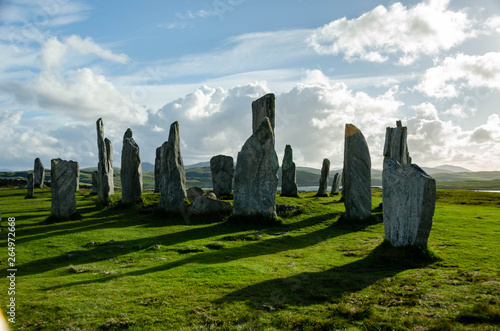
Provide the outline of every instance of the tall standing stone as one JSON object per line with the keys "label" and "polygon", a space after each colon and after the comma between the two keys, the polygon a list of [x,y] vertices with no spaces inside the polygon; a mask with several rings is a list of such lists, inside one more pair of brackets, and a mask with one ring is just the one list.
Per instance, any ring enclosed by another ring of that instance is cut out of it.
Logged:
{"label": "tall standing stone", "polygon": [[271,127],[274,133],[275,123],[275,95],[272,92],[252,102],[252,128],[254,133],[259,126],[261,121],[266,117],[269,119]]}
{"label": "tall standing stone", "polygon": [[133,203],[140,199],[143,191],[143,184],[142,167],[139,147],[133,138],[132,130],[128,128],[125,133],[123,139],[123,143],[121,159],[121,173],[120,171],[122,190],[122,203]]}
{"label": "tall standing stone", "polygon": [[386,136],[384,148],[384,159],[391,158],[399,162],[403,166],[411,163],[411,158],[409,154],[407,143],[407,127],[403,127],[401,121],[396,121],[397,126],[396,128],[386,127]]}
{"label": "tall standing stone", "polygon": [[436,195],[436,183],[434,179],[428,175],[420,168],[414,164],[408,164],[403,166],[397,161],[388,157],[384,162],[383,179],[383,215],[384,223],[385,237],[394,247],[405,246],[415,246],[423,248],[427,247],[428,239],[432,225],[432,220],[435,209]]}
{"label": "tall standing stone", "polygon": [[161,151],[162,147],[161,146],[157,148],[156,149],[156,154],[154,168],[154,173],[155,185],[154,192],[160,192],[161,180]]}
{"label": "tall standing stone", "polygon": [[45,173],[45,169],[40,159],[41,158],[36,158],[34,162],[34,187],[37,188],[43,188],[44,184]]}
{"label": "tall standing stone", "polygon": [[338,193],[340,190],[340,186],[341,176],[339,173],[335,173],[334,177],[333,178],[331,192],[332,196],[334,194],[338,194]]}
{"label": "tall standing stone", "polygon": [[326,157],[323,161],[319,183],[319,188],[316,196],[321,196],[323,197],[328,196],[327,189],[328,191],[328,183],[330,168],[330,162]]}
{"label": "tall standing stone", "polygon": [[281,196],[292,197],[298,197],[298,190],[296,180],[296,166],[293,160],[293,151],[290,145],[286,145],[282,165],[282,185]]}
{"label": "tall standing stone", "polygon": [[436,196],[436,181],[416,165],[411,163],[407,145],[407,128],[402,126],[401,121],[397,121],[396,128],[387,127],[384,150],[383,181],[383,210],[385,237],[393,246],[414,246],[426,248],[432,225],[432,220],[435,208]]}
{"label": "tall standing stone", "polygon": [[34,175],[33,173],[29,173],[27,179],[27,198],[30,198],[34,197]]}
{"label": "tall standing stone", "polygon": [[109,199],[109,195],[113,195],[114,193],[113,165],[113,160],[112,156],[113,152],[112,145],[110,140],[104,137],[103,123],[101,118],[99,118],[96,123],[97,133],[98,157],[98,174],[99,190],[98,195],[101,200],[105,203],[107,203]]}
{"label": "tall standing stone", "polygon": [[76,178],[78,166],[78,163],[73,161],[67,161],[59,159],[51,159],[51,184],[52,202],[51,213],[53,216],[66,218],[76,213],[76,199],[75,195],[76,187]]}
{"label": "tall standing stone", "polygon": [[342,185],[343,187],[342,194],[346,210],[344,215],[349,219],[364,219],[370,216],[372,204],[371,191],[371,162],[369,150],[365,139],[362,133],[357,127],[352,124],[346,124],[345,129],[344,162],[343,166]]}
{"label": "tall standing stone", "polygon": [[162,157],[162,181],[159,208],[163,209],[168,212],[177,214],[183,212],[184,205],[183,205],[187,195],[185,185],[186,181],[184,168],[180,150],[180,145],[179,126],[178,122],[171,123],[169,134],[169,138],[164,148],[164,153],[165,157]]}
{"label": "tall standing stone", "polygon": [[213,190],[218,197],[223,196],[227,196],[231,194],[233,185],[234,171],[234,162],[232,156],[218,155],[211,158],[210,163],[213,187]]}
{"label": "tall standing stone", "polygon": [[248,217],[248,216],[269,219],[276,217],[276,202],[275,200],[278,182],[277,172],[279,168],[278,158],[274,148],[274,134],[271,123],[266,116],[261,122],[251,137],[247,140],[238,154],[235,173],[234,188],[233,215]]}

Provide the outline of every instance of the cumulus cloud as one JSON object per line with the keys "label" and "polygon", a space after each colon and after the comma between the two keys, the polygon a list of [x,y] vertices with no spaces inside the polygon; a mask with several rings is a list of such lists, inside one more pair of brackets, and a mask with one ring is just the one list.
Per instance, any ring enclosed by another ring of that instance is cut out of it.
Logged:
{"label": "cumulus cloud", "polygon": [[422,55],[434,55],[443,50],[448,50],[476,34],[472,27],[472,23],[465,13],[448,10],[449,0],[427,0],[410,8],[405,7],[402,3],[398,2],[387,8],[381,5],[355,19],[348,20],[344,18],[336,20],[314,31],[309,38],[309,44],[318,54],[343,54],[345,59],[349,61],[361,60],[371,62],[386,62],[391,55],[397,56],[399,65],[407,65],[413,63]]}
{"label": "cumulus cloud", "polygon": [[426,70],[421,82],[416,86],[416,90],[425,93],[426,95],[438,98],[453,98],[458,96],[461,89],[466,88],[484,88],[500,90],[500,52],[490,52],[483,55],[474,55],[458,54],[453,57],[446,57],[441,64],[432,68]]}

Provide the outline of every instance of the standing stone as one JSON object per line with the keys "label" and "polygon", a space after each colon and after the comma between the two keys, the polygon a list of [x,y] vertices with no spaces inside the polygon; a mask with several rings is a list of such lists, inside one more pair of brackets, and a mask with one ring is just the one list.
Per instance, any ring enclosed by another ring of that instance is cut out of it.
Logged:
{"label": "standing stone", "polygon": [[391,158],[399,162],[403,166],[411,163],[411,158],[409,154],[407,143],[407,127],[403,127],[401,121],[396,121],[397,127],[393,128],[387,127],[386,130],[386,136],[384,148],[384,159]]}
{"label": "standing stone", "polygon": [[105,203],[107,203],[109,199],[109,195],[113,195],[114,193],[113,165],[113,160],[112,156],[113,152],[112,145],[110,140],[104,137],[103,123],[101,118],[99,118],[96,123],[97,133],[98,157],[98,174],[99,172],[98,181],[99,190],[98,194],[99,198]]}
{"label": "standing stone", "polygon": [[213,190],[218,197],[230,195],[232,191],[234,174],[234,162],[232,156],[218,155],[211,158],[210,163],[211,172],[212,176]]}
{"label": "standing stone", "polygon": [[274,134],[270,120],[266,117],[260,123],[257,129],[245,143],[238,154],[235,173],[234,189],[233,212],[234,216],[242,216],[246,217],[251,216],[266,219],[276,218],[276,202],[275,200],[278,182],[277,172],[279,168],[278,158],[274,148]]}
{"label": "standing stone", "polygon": [[185,185],[186,181],[184,168],[180,150],[180,145],[179,126],[178,122],[171,123],[169,134],[169,138],[164,148],[164,157],[162,157],[162,181],[160,197],[159,208],[163,209],[168,212],[177,214],[182,212],[184,207],[184,202],[186,198],[186,190]]}
{"label": "standing stone", "polygon": [[326,158],[325,158],[322,165],[321,174],[319,184],[319,188],[316,196],[324,197],[328,196],[327,189],[328,191],[328,183],[330,168],[330,161]]}
{"label": "standing stone", "polygon": [[341,175],[338,173],[336,173],[333,178],[331,193],[332,195],[337,194],[340,190],[340,185]]}
{"label": "standing stone", "polygon": [[254,134],[261,122],[266,116],[269,120],[273,131],[274,132],[275,127],[275,94],[270,93],[252,102],[252,127]]}
{"label": "standing stone", "polygon": [[59,159],[51,159],[51,183],[52,203],[51,212],[52,216],[66,218],[76,213],[76,199],[75,195],[76,187],[76,178],[78,166],[78,163],[73,161],[67,161]]}
{"label": "standing stone", "polygon": [[292,197],[298,197],[298,190],[296,182],[296,166],[293,160],[293,153],[292,149],[290,145],[286,145],[282,165],[282,185],[281,196]]}
{"label": "standing stone", "polygon": [[161,151],[162,147],[161,146],[157,148],[156,149],[156,154],[154,168],[154,173],[155,185],[154,192],[160,192],[161,180]]}
{"label": "standing stone", "polygon": [[344,216],[349,219],[365,219],[371,215],[372,200],[371,195],[371,162],[369,150],[365,138],[359,129],[352,124],[346,124],[345,129],[344,163],[343,166],[342,185],[343,187],[342,194],[346,211]]}
{"label": "standing stone", "polygon": [[79,189],[80,172],[79,164],[76,161],[76,178],[75,180],[76,184],[75,191],[78,191]]}
{"label": "standing stone", "polygon": [[123,139],[123,143],[121,159],[121,173],[120,171],[122,190],[122,203],[133,203],[140,199],[143,191],[143,181],[141,160],[139,147],[133,138],[132,130],[128,128],[125,133]]}
{"label": "standing stone", "polygon": [[98,183],[98,171],[93,171],[92,174],[92,188],[91,195],[97,195],[99,190]]}
{"label": "standing stone", "polygon": [[33,198],[34,196],[34,175],[33,173],[29,173],[27,179],[27,198]]}
{"label": "standing stone", "polygon": [[395,247],[404,246],[415,246],[426,249],[432,225],[432,220],[435,209],[436,195],[436,184],[435,180],[424,172],[421,168],[414,164],[401,165],[397,160],[388,158],[384,161],[383,178],[383,213],[385,236],[388,241]]}
{"label": "standing stone", "polygon": [[34,187],[37,188],[43,188],[44,184],[45,173],[45,169],[40,159],[41,158],[36,158],[34,162]]}

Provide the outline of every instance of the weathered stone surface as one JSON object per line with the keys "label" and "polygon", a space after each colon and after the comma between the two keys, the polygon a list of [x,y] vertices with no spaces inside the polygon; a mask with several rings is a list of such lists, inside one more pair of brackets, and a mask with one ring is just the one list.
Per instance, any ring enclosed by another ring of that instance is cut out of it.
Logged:
{"label": "weathered stone surface", "polygon": [[232,207],[230,202],[213,199],[205,196],[200,196],[195,199],[194,202],[190,205],[189,210],[192,214],[197,215],[227,215],[231,214]]}
{"label": "weathered stone surface", "polygon": [[332,186],[331,190],[331,194],[337,194],[340,190],[341,175],[338,173],[336,173],[333,178]]}
{"label": "weathered stone surface", "polygon": [[75,186],[75,191],[78,191],[79,189],[80,172],[79,164],[77,162],[76,165],[76,171],[75,169],[76,173]]}
{"label": "weathered stone surface", "polygon": [[206,197],[217,200],[218,198],[216,194],[212,191],[211,192],[207,192],[205,195]]}
{"label": "weathered stone surface", "polygon": [[34,187],[37,188],[42,188],[44,187],[45,169],[40,159],[41,158],[36,158],[34,162]]}
{"label": "weathered stone surface", "polygon": [[76,199],[75,195],[76,187],[76,180],[78,165],[78,163],[73,161],[67,161],[59,159],[51,159],[51,190],[52,198],[51,215],[58,217],[69,217],[76,212]]}
{"label": "weathered stone surface", "polygon": [[343,167],[342,184],[343,188],[342,193],[346,210],[345,217],[349,219],[364,219],[370,216],[372,204],[371,193],[371,162],[369,150],[365,138],[359,129],[352,124],[346,124],[345,129],[344,163]]}
{"label": "weathered stone surface", "polygon": [[259,126],[261,121],[266,117],[269,119],[273,132],[275,127],[275,94],[270,93],[252,102],[252,128],[254,133]]}
{"label": "weathered stone surface", "polygon": [[34,197],[34,175],[33,173],[29,173],[27,179],[27,197],[29,198]]}
{"label": "weathered stone surface", "polygon": [[98,193],[99,188],[98,185],[98,171],[93,171],[92,174],[92,188],[91,195],[97,195]]}
{"label": "weathered stone surface", "polygon": [[160,192],[161,180],[161,151],[162,147],[161,146],[157,148],[156,149],[156,154],[154,168],[154,173],[155,185],[154,192]]}
{"label": "weathered stone surface", "polygon": [[386,135],[384,149],[383,153],[385,158],[391,158],[399,162],[403,166],[411,163],[411,158],[409,154],[407,143],[407,127],[403,127],[401,121],[396,121],[397,127],[393,128],[387,127],[386,130]]}
{"label": "weathered stone surface", "polygon": [[292,197],[298,197],[298,190],[296,182],[296,166],[293,160],[293,151],[290,145],[286,145],[282,165],[282,185],[281,196]]}
{"label": "weathered stone surface", "polygon": [[323,161],[319,183],[319,188],[317,194],[317,196],[327,196],[329,174],[330,170],[330,162],[326,157]]}
{"label": "weathered stone surface", "polygon": [[101,117],[96,123],[97,134],[98,156],[98,182],[99,190],[98,195],[101,200],[106,203],[109,199],[109,195],[114,195],[113,163],[113,156],[112,158],[113,151],[112,144],[110,140],[104,137],[103,123]]}
{"label": "weathered stone surface", "polygon": [[435,180],[424,172],[421,168],[414,164],[410,164],[403,166],[394,159],[388,158],[384,161],[383,180],[383,212],[385,236],[388,241],[395,247],[402,246],[416,246],[426,248],[432,225],[432,220],[435,208],[436,196],[436,184]]}
{"label": "weathered stone surface", "polygon": [[211,158],[210,163],[211,172],[212,176],[213,190],[217,196],[227,196],[231,194],[232,190],[234,174],[234,162],[232,156],[218,155]]}
{"label": "weathered stone surface", "polygon": [[186,192],[185,183],[186,181],[184,168],[180,150],[180,145],[179,126],[178,122],[174,122],[170,127],[169,138],[164,148],[164,157],[162,157],[162,181],[160,197],[159,208],[171,213],[180,213],[183,208],[183,204],[186,198]]}
{"label": "weathered stone surface", "polygon": [[132,203],[139,200],[143,191],[143,185],[142,166],[139,147],[133,138],[133,132],[129,127],[125,133],[123,139],[123,144],[121,158],[121,173],[120,171],[122,190],[122,203]]}
{"label": "weathered stone surface", "polygon": [[198,187],[192,187],[187,190],[187,197],[190,202],[194,202],[198,197],[203,196],[204,193],[202,189]]}
{"label": "weathered stone surface", "polygon": [[268,118],[264,118],[252,136],[247,140],[238,154],[235,174],[234,189],[233,212],[234,216],[258,216],[256,217],[267,219],[276,217],[276,204],[275,200],[278,181],[277,173],[279,166],[278,159],[274,147],[274,133],[270,122]]}

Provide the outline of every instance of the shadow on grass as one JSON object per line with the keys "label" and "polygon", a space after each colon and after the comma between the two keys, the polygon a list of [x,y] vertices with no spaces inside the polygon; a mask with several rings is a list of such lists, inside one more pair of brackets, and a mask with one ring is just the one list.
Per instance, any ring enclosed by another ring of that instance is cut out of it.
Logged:
{"label": "shadow on grass", "polygon": [[[221,250],[197,253],[176,261],[148,268],[121,274],[107,276],[96,279],[66,284],[55,287],[46,288],[46,290],[93,283],[99,283],[123,277],[140,276],[153,273],[167,271],[174,268],[189,264],[219,264],[246,258],[279,253],[285,251],[299,249],[319,244],[325,240],[329,240],[353,231],[359,231],[370,224],[366,224],[355,227],[347,226],[336,227],[332,226],[323,228],[306,234],[293,237],[284,232],[274,235],[269,235],[271,238],[258,240],[248,244]],[[243,231],[242,225],[235,225],[227,222],[215,225],[210,229],[206,228],[188,230],[149,239],[150,242],[167,242],[171,245],[175,243]],[[300,222],[301,227],[306,227],[318,224],[334,217],[339,217],[338,212],[309,218]],[[45,263],[38,261],[32,265],[22,265],[25,274],[43,272]],[[126,244],[129,248],[122,251],[116,250],[111,254],[114,258],[117,253],[125,254],[130,251],[130,244],[144,243],[144,239],[122,242],[116,244]],[[59,259],[58,268],[64,265],[65,255],[54,259]],[[97,247],[91,252],[85,253],[85,257],[95,253],[102,249]],[[91,262],[86,257],[77,262],[81,264]],[[275,227],[267,230],[281,231],[283,227]],[[254,226],[245,228],[247,230],[254,229]],[[75,261],[70,262],[75,266]],[[293,229],[299,229],[298,225]]]}
{"label": "shadow on grass", "polygon": [[391,277],[405,270],[415,268],[421,268],[439,260],[432,252],[424,251],[414,248],[394,248],[385,241],[372,251],[369,255],[362,259],[345,265],[320,272],[306,272],[289,277],[275,279],[248,286],[228,294],[213,303],[218,304],[224,304],[238,302],[244,302],[252,308],[264,310],[272,310],[279,309],[287,305],[304,306],[327,302],[334,302],[347,294],[354,293],[372,285],[380,280]]}

